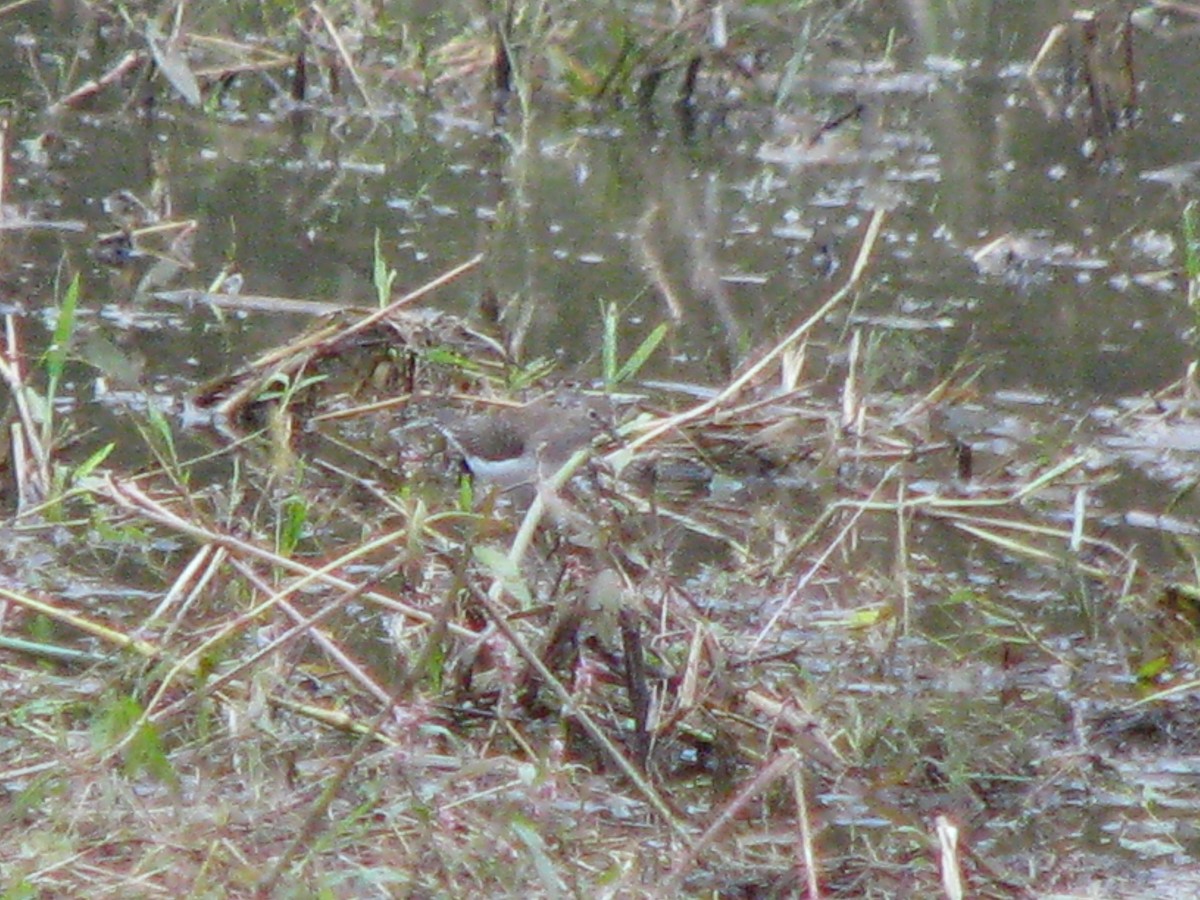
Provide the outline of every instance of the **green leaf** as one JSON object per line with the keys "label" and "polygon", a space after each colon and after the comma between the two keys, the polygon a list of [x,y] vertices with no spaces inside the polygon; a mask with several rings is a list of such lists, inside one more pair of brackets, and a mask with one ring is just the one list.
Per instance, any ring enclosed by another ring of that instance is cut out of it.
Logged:
{"label": "green leaf", "polygon": [[393,269],[389,269],[382,251],[380,232],[378,227],[375,232],[374,241],[373,282],[377,295],[378,304],[381,308],[387,306],[391,299],[392,287],[398,273]]}
{"label": "green leaf", "polygon": [[433,364],[457,368],[470,371],[480,368],[469,357],[445,347],[437,346],[425,349],[423,353],[426,359]]}
{"label": "green leaf", "polygon": [[602,349],[602,377],[606,386],[613,387],[617,381],[617,341],[618,315],[615,303],[610,303],[604,310]]}
{"label": "green leaf", "polygon": [[143,712],[141,705],[132,697],[124,696],[115,699],[101,709],[92,726],[92,745],[99,751],[105,751],[122,742],[136,728],[123,749],[123,768],[126,775],[131,778],[145,773],[172,786],[178,784],[178,778],[165,753],[157,728],[150,722],[141,720]]}
{"label": "green leaf", "polygon": [[77,273],[72,280],[59,306],[52,343],[44,357],[47,374],[52,383],[56,384],[63,374],[68,351],[75,328],[77,306],[80,293],[80,278]]}
{"label": "green leaf", "polygon": [[1147,661],[1137,668],[1136,673],[1137,682],[1144,684],[1155,682],[1169,667],[1170,663],[1168,657],[1160,655]]}
{"label": "green leaf", "polygon": [[115,447],[115,443],[111,442],[96,451],[86,460],[76,468],[73,474],[73,482],[77,485],[83,484],[91,475],[107,458]]}
{"label": "green leaf", "polygon": [[503,585],[504,589],[521,603],[525,608],[533,605],[533,597],[521,573],[519,565],[508,557],[505,553],[492,546],[475,546],[473,553],[475,559],[482,565]]}
{"label": "green leaf", "polygon": [[623,382],[635,376],[665,338],[668,332],[668,326],[664,323],[660,323],[643,341],[617,373],[615,383]]}
{"label": "green leaf", "polygon": [[158,730],[152,723],[145,721],[137,729],[135,734],[126,747],[124,763],[124,769],[127,776],[132,777],[145,773],[166,784],[178,785],[178,778],[163,748]]}
{"label": "green leaf", "polygon": [[610,389],[635,376],[665,338],[668,332],[668,326],[664,323],[659,325],[645,338],[634,352],[624,363],[618,367],[618,343],[619,313],[616,303],[611,303],[603,309],[602,362],[602,377],[606,387]]}
{"label": "green leaf", "polygon": [[458,489],[458,499],[459,509],[466,512],[471,511],[474,507],[474,484],[472,478],[464,474],[459,480]]}
{"label": "green leaf", "polygon": [[157,406],[152,403],[147,407],[147,415],[157,435],[167,447],[173,447],[173,436],[169,422]]}
{"label": "green leaf", "polygon": [[33,900],[39,896],[39,890],[27,881],[23,881],[8,886],[0,895],[0,900]]}
{"label": "green leaf", "polygon": [[92,725],[92,746],[98,751],[105,751],[120,741],[142,714],[141,706],[132,697],[120,697],[102,707]]}
{"label": "green leaf", "polygon": [[39,613],[29,618],[26,627],[26,632],[32,640],[42,643],[52,643],[55,637],[55,631],[53,621],[45,615]]}
{"label": "green leaf", "polygon": [[1194,279],[1200,276],[1200,243],[1197,239],[1196,214],[1196,201],[1189,201],[1185,206],[1182,213],[1182,228],[1184,240],[1185,270],[1188,279]]}
{"label": "green leaf", "polygon": [[303,535],[304,529],[308,516],[308,505],[303,498],[293,495],[285,500],[283,507],[283,518],[278,541],[278,552],[284,556],[291,556]]}

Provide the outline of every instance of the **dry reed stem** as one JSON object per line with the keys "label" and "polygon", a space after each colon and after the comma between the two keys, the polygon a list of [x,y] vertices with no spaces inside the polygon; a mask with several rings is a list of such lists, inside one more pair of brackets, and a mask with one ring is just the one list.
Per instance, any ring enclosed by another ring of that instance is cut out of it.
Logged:
{"label": "dry reed stem", "polygon": [[940,813],[935,819],[935,829],[939,850],[939,860],[943,889],[948,900],[963,900],[965,895],[962,882],[961,863],[958,851],[959,829],[946,815]]}
{"label": "dry reed stem", "polygon": [[[258,661],[300,636],[309,634],[313,627],[354,599],[369,596],[368,584],[353,584],[333,577],[331,573],[364,556],[402,541],[408,531],[391,533],[354,549],[315,571],[248,543],[198,527],[170,513],[129,484],[119,484],[111,476],[106,483],[106,492],[121,506],[138,512],[146,518],[244,554],[302,574],[300,578],[238,617],[176,662],[162,677],[157,689],[145,705],[141,718],[121,743],[109,749],[113,753],[119,752],[145,722],[164,720],[176,715],[204,697],[213,693]],[[318,581],[339,586],[343,592],[312,616],[303,617],[293,611],[295,624],[285,632],[216,678],[161,709],[155,708],[181,674],[194,670],[199,660],[237,633],[253,624],[264,612],[283,603],[286,597]],[[332,657],[349,665],[347,671],[386,705],[391,696],[380,688],[343,654],[336,652]],[[405,562],[401,555],[394,563],[380,571],[376,577],[382,579]],[[417,619],[430,623],[436,620],[432,615],[412,609]],[[447,622],[446,627],[475,638],[475,632]]]}
{"label": "dry reed stem", "polygon": [[0,586],[0,597],[34,612],[45,616],[49,619],[63,623],[124,650],[130,650],[147,659],[160,659],[163,655],[162,648],[144,639],[133,637],[74,612],[36,598],[10,590]]}
{"label": "dry reed stem", "polygon": [[[10,313],[5,316],[5,349],[0,354],[0,376],[8,386],[19,420],[11,425],[10,431],[14,473],[18,490],[18,511],[28,513],[34,505],[49,496],[52,482],[49,448],[44,445],[40,438],[44,430],[30,406],[31,388],[28,383],[22,343],[16,316]],[[46,410],[44,415],[51,415],[53,410]]]}
{"label": "dry reed stem", "polygon": [[777,780],[786,776],[800,763],[800,754],[792,749],[785,749],[755,775],[720,811],[706,830],[685,851],[672,866],[664,882],[664,897],[680,896],[683,881],[702,852],[713,843],[741,811],[756,797],[763,793]]}
{"label": "dry reed stem", "polygon": [[16,11],[26,6],[39,1],[37,0],[11,0],[13,1],[0,7],[0,17]]}
{"label": "dry reed stem", "polygon": [[214,307],[248,311],[319,316],[340,312],[346,309],[344,304],[287,297],[241,293],[233,294],[196,289],[153,291],[149,296],[167,303],[186,304],[204,303]]}
{"label": "dry reed stem", "polygon": [[900,477],[897,495],[896,526],[896,543],[895,548],[897,579],[900,585],[900,628],[894,637],[911,635],[911,613],[912,589],[909,565],[909,532],[908,525],[910,518],[906,511],[905,505],[907,481]]}
{"label": "dry reed stem", "polygon": [[7,145],[8,129],[8,122],[7,117],[0,117],[0,212],[4,211],[7,185],[7,157],[8,149]]}
{"label": "dry reed stem", "polygon": [[140,68],[150,60],[150,54],[145,51],[129,51],[106,72],[97,79],[91,80],[78,87],[51,105],[49,111],[51,117],[59,114],[65,109],[79,106],[109,86],[118,82],[128,74]]}
{"label": "dry reed stem", "polygon": [[807,890],[807,900],[821,900],[820,880],[809,809],[805,787],[803,767],[793,767],[791,774],[794,801],[796,805],[799,834],[799,855],[805,874]]}
{"label": "dry reed stem", "polygon": [[[120,507],[148,520],[184,534],[201,543],[212,543],[244,556],[251,557],[302,576],[302,581],[292,584],[288,592],[298,590],[313,582],[319,582],[342,591],[357,589],[357,584],[332,574],[339,567],[379,548],[393,544],[404,547],[408,529],[390,532],[366,545],[357,547],[347,555],[316,569],[288,557],[284,557],[230,534],[213,530],[176,515],[139,489],[132,481],[110,477],[101,491]],[[363,593],[363,599],[382,608],[402,614],[411,619],[426,625],[433,624],[436,618],[430,613],[373,590]],[[474,638],[478,633],[453,624],[449,627],[456,635]]]}
{"label": "dry reed stem", "polygon": [[376,108],[371,96],[359,73],[356,65],[342,39],[339,31],[330,18],[323,6],[317,2],[312,2],[311,7],[320,19],[334,43],[337,50],[367,108],[367,114],[373,117],[376,113]]}
{"label": "dry reed stem", "polygon": [[753,688],[745,692],[744,699],[748,706],[770,719],[772,730],[783,730],[792,736],[798,746],[803,744],[803,754],[836,772],[842,772],[850,765],[826,734],[826,730],[819,719],[802,706],[797,697],[780,698],[769,696],[763,689]]}
{"label": "dry reed stem", "polygon": [[263,381],[281,374],[288,376],[304,370],[311,360],[390,317],[403,308],[412,304],[477,267],[484,258],[483,254],[476,255],[385,306],[379,308],[347,325],[330,324],[316,332],[310,332],[294,342],[269,351],[236,372],[220,380],[221,384],[238,384],[254,374],[258,380],[233,391],[216,406],[216,413],[226,416],[246,403],[247,399],[259,389]]}
{"label": "dry reed stem", "polygon": [[845,284],[814,312],[757,361],[710,399],[696,406],[655,423],[648,431],[635,439],[626,447],[611,453],[609,457],[614,463],[630,458],[635,451],[665,434],[714,410],[735,396],[745,387],[756,379],[765,369],[802,339],[851,293],[861,279],[880,232],[886,215],[884,210],[877,209],[870,220],[851,273]]}
{"label": "dry reed stem", "polygon": [[180,572],[148,619],[152,623],[162,621],[178,599],[182,598],[179,609],[170,625],[164,630],[161,639],[167,643],[182,624],[187,611],[216,574],[228,555],[225,549],[206,544],[201,546]]}
{"label": "dry reed stem", "polygon": [[[317,627],[313,620],[305,618],[304,614],[285,599],[280,598],[277,605],[296,626],[308,624],[310,628],[309,636],[320,649],[357,684],[378,700],[390,703],[391,695],[369,675],[365,669],[335,642],[333,638],[323,630]],[[230,562],[262,594],[270,596],[272,592],[271,586],[261,580],[258,573],[242,560],[235,559]]]}
{"label": "dry reed stem", "polygon": [[[784,615],[791,610],[804,589],[822,568],[835,551],[853,532],[869,504],[869,497],[867,502],[855,505],[856,511],[829,544],[800,577],[787,596],[760,630],[751,646],[751,653],[758,648]],[[785,556],[786,561],[795,559],[804,545],[816,535],[840,504],[834,504],[826,508],[819,520]],[[899,464],[891,468],[875,486],[870,497],[877,495],[899,470]],[[782,569],[777,568],[778,574],[782,574]]]}

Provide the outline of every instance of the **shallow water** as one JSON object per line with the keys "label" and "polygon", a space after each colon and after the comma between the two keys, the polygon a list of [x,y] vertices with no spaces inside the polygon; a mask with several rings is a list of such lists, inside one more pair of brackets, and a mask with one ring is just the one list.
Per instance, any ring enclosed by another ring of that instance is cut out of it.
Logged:
{"label": "shallow water", "polygon": [[[99,201],[116,190],[169,195],[174,217],[197,219],[193,272],[179,273],[166,287],[204,287],[229,259],[238,263],[246,293],[370,303],[371,245],[376,231],[401,288],[415,286],[485,248],[490,254],[485,278],[499,293],[528,356],[562,355],[570,365],[595,370],[599,303],[619,304],[631,341],[674,312],[681,322],[649,374],[711,382],[827,295],[850,261],[870,206],[891,207],[886,234],[855,312],[870,333],[882,332],[904,357],[882,368],[891,381],[936,373],[965,353],[987,358],[986,386],[1046,393],[1057,403],[1091,403],[1154,389],[1178,376],[1191,351],[1191,317],[1177,290],[1138,286],[1134,278],[1173,265],[1180,232],[1181,191],[1143,177],[1147,171],[1191,160],[1188,42],[1137,34],[1140,122],[1109,141],[1106,162],[1085,158],[1086,127],[1042,110],[1061,89],[1061,69],[1046,65],[1035,83],[1022,74],[1054,20],[1053,11],[1030,4],[997,2],[959,10],[959,21],[924,23],[903,3],[858,34],[860,58],[819,53],[776,114],[745,96],[701,103],[694,128],[686,132],[667,106],[651,122],[632,113],[598,115],[588,124],[545,110],[530,124],[512,116],[502,136],[490,135],[487,109],[406,102],[370,122],[339,104],[290,119],[263,106],[255,89],[232,90],[217,108],[202,116],[174,103],[147,125],[120,111],[118,96],[101,96],[94,110],[45,118],[29,65],[10,55],[2,91],[14,99],[9,204],[33,204],[42,217],[108,227]],[[60,253],[85,272],[87,305],[100,310],[135,300],[131,274],[118,279],[86,258],[87,235],[21,236],[19,295],[34,303]],[[276,321],[248,322],[218,348],[202,316],[155,338],[156,346],[210,374],[278,337]],[[44,54],[72,52],[67,35],[97,28],[81,13],[53,17],[36,4],[0,22],[0,40]],[[857,103],[867,108],[819,162],[807,163],[788,132],[804,114],[827,120]],[[989,273],[971,259],[976,249],[1010,232],[1041,244]],[[471,315],[482,287],[478,277],[437,296],[438,306]],[[26,159],[19,143],[43,132],[56,135],[44,167]],[[883,25],[897,27],[891,56],[876,50]],[[83,71],[109,60],[97,45]]]}
{"label": "shallow water", "polygon": [[[495,330],[525,359],[556,358],[562,377],[598,378],[603,304],[617,304],[624,353],[662,321],[672,327],[642,374],[647,381],[722,385],[743,362],[817,308],[847,276],[873,209],[889,211],[861,290],[811,341],[803,380],[829,401],[846,373],[850,334],[861,333],[860,388],[881,416],[899,418],[960,360],[983,364],[939,427],[972,447],[977,481],[1003,484],[1029,475],[1032,457],[1078,443],[1098,453],[1086,475],[1116,475],[1089,495],[1097,532],[1121,546],[1168,530],[1160,511],[1193,525],[1194,442],[1187,424],[1155,418],[1168,404],[1132,405],[1180,378],[1195,355],[1196,321],[1180,277],[1183,209],[1195,189],[1182,165],[1193,161],[1198,74],[1184,30],[1136,31],[1137,124],[1100,137],[1080,102],[1065,117],[1065,52],[1050,52],[1034,80],[1025,73],[1061,9],[1014,1],[957,5],[940,21],[926,20],[922,3],[879,4],[873,16],[847,19],[835,41],[796,39],[803,16],[756,6],[734,12],[768,54],[758,86],[728,78],[707,86],[687,118],[664,101],[647,110],[580,110],[547,93],[526,118],[513,108],[498,130],[479,73],[464,73],[426,99],[371,71],[376,113],[369,116],[344,79],[340,96],[322,95],[318,76],[312,106],[287,113],[275,89],[285,72],[245,77],[202,113],[160,88],[153,117],[124,110],[125,91],[106,92],[83,111],[44,112],[55,95],[104,70],[124,48],[106,44],[107,26],[74,5],[32,5],[1,19],[0,90],[10,101],[7,180],[0,307],[21,313],[34,345],[46,343],[57,268],[83,273],[80,355],[94,363],[73,365],[66,395],[97,432],[85,448],[124,433],[123,403],[145,404],[141,388],[175,414],[173,400],[306,328],[309,318],[163,301],[155,292],[205,288],[232,262],[247,294],[369,305],[375,235],[402,293],[483,251],[483,267],[433,296],[432,304]],[[928,797],[942,798],[939,777],[943,739],[987,721],[971,771],[1013,772],[1063,753],[1084,767],[1073,729],[1082,704],[1130,699],[1118,675],[1142,658],[1112,635],[1157,647],[1078,570],[982,546],[948,519],[922,519],[912,529],[923,556],[910,577],[929,594],[912,615],[920,641],[884,650],[870,643],[871,594],[849,578],[816,578],[784,596],[723,597],[714,578],[687,582],[697,607],[761,635],[778,619],[777,642],[803,644],[802,668],[853,697],[896,694],[885,709],[930,768]],[[123,190],[197,226],[190,250],[147,238],[144,249],[177,254],[189,265],[170,266],[143,255],[116,269],[95,260],[96,236],[112,229],[102,199]],[[1103,833],[1131,816],[1123,795],[1090,812],[1067,777],[1044,793],[1048,821],[1059,804],[1081,819],[1079,847],[1104,856],[1112,870],[1157,856],[1148,813],[1115,849]],[[833,478],[806,470],[778,494],[731,493],[740,513],[762,507],[752,538],[785,542],[810,521]],[[886,572],[897,557],[890,526],[866,529],[854,559],[866,572]],[[914,462],[913,495],[938,493],[955,479],[950,455]],[[889,832],[890,784],[883,784],[850,824]],[[1057,485],[1037,498],[1047,519],[1063,525],[1076,498]],[[797,47],[806,65],[775,107],[770,92]],[[1035,831],[984,848],[1018,857],[1037,848]],[[1159,790],[1181,792],[1182,824],[1196,801],[1167,771]],[[1174,565],[1172,546],[1141,548],[1143,564]],[[845,123],[810,142],[815,124],[846,117]],[[81,48],[87,57],[69,76],[53,79]],[[946,802],[970,806],[954,784]]]}

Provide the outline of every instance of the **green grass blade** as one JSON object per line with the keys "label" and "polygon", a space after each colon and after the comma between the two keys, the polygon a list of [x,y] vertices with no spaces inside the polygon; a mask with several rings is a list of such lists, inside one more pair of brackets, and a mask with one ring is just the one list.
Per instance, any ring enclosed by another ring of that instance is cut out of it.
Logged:
{"label": "green grass blade", "polygon": [[642,342],[616,374],[615,383],[620,383],[634,377],[640,370],[665,338],[669,327],[664,323],[660,323]]}
{"label": "green grass blade", "polygon": [[53,341],[44,358],[47,375],[55,386],[63,373],[68,352],[76,322],[76,314],[80,288],[80,279],[78,273],[72,280],[59,306]]}
{"label": "green grass blade", "polygon": [[611,388],[617,383],[617,339],[618,315],[615,303],[610,303],[603,311],[602,368],[602,375],[605,385]]}
{"label": "green grass blade", "polygon": [[392,288],[398,273],[393,269],[389,269],[381,248],[381,238],[379,229],[376,229],[374,237],[373,282],[376,291],[378,304],[381,308],[387,306],[391,299]]}

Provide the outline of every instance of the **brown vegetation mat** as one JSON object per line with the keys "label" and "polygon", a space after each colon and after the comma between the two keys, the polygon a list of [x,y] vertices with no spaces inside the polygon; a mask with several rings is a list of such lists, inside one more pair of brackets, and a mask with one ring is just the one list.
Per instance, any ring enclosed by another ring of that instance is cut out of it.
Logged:
{"label": "brown vegetation mat", "polygon": [[[367,315],[339,316],[196,396],[227,440],[210,453],[183,460],[161,413],[147,412],[143,433],[157,463],[138,473],[108,468],[100,456],[68,472],[42,434],[12,328],[3,373],[13,393],[13,501],[3,573],[4,631],[30,636],[4,657],[0,771],[9,802],[0,835],[9,896],[576,896],[958,896],[1046,896],[1090,867],[1088,850],[1068,836],[1103,823],[1085,796],[1100,784],[1135,795],[1087,744],[1092,728],[1079,699],[1112,710],[1122,703],[1120,646],[1150,659],[1185,623],[1132,601],[1144,578],[1127,554],[1092,535],[1085,499],[1103,473],[1068,440],[975,474],[960,450],[958,480],[945,475],[949,444],[929,438],[929,414],[966,388],[948,382],[921,399],[893,400],[861,386],[854,340],[838,385],[805,382],[809,331],[853,290],[879,230],[874,221],[848,285],[706,400],[625,395],[620,435],[545,483],[527,506],[459,481],[453,455],[421,421],[431,402],[472,407],[480,397],[525,400],[543,380],[514,366],[499,346],[450,317],[409,309],[412,297]],[[1110,749],[1143,727],[1108,715],[1095,728]],[[681,488],[669,476],[680,459],[702,472]]]}

